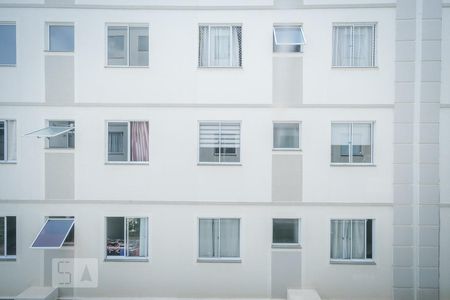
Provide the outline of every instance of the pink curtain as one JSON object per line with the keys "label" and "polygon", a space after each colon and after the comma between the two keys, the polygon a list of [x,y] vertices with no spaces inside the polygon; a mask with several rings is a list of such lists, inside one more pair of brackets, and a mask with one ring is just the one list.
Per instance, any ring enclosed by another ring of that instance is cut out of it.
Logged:
{"label": "pink curtain", "polygon": [[131,161],[149,161],[149,131],[148,122],[130,122],[131,128]]}

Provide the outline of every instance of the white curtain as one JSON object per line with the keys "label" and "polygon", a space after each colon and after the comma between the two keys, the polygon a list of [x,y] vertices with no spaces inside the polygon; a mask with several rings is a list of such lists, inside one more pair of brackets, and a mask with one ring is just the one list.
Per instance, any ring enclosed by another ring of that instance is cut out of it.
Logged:
{"label": "white curtain", "polygon": [[373,66],[373,26],[354,26],[354,37],[353,35],[354,42],[354,57],[353,66]]}
{"label": "white curtain", "polygon": [[331,220],[331,259],[351,259],[351,221],[347,220]]}
{"label": "white curtain", "polygon": [[352,26],[335,26],[333,29],[333,66],[352,66]]}
{"label": "white curtain", "polygon": [[16,121],[12,120],[8,120],[7,123],[7,138],[8,136],[7,145],[7,160],[11,161],[15,161],[16,159],[16,155],[17,151],[16,146],[17,148],[16,135]]}
{"label": "white curtain", "polygon": [[331,140],[332,145],[348,145],[350,141],[350,139],[351,125],[347,123],[334,123],[336,124],[332,124],[332,142]]}
{"label": "white curtain", "polygon": [[219,227],[214,225],[216,220],[212,219],[199,219],[199,257],[217,257],[217,251],[215,251],[215,245],[218,243],[215,243],[216,235],[216,227]]}
{"label": "white curtain", "polygon": [[148,122],[130,122],[130,126],[131,126],[130,130],[131,136],[130,142],[131,150],[131,161],[149,161],[149,131]]}
{"label": "white curtain", "polygon": [[148,247],[147,245],[148,243],[147,236],[148,238],[147,229],[148,228],[147,223],[148,219],[146,218],[140,218],[140,232],[139,237],[140,241],[139,246],[139,250],[140,256],[145,257],[147,256],[147,251]]}
{"label": "white curtain", "polygon": [[220,219],[220,257],[239,257],[239,219]]}
{"label": "white curtain", "polygon": [[230,27],[226,26],[210,26],[210,39],[211,37],[210,46],[210,66],[231,66],[230,45],[231,40],[230,31]]}
{"label": "white curtain", "polygon": [[241,34],[242,34],[240,26],[233,26],[232,29],[232,66],[241,66],[241,39],[242,41]]}
{"label": "white curtain", "polygon": [[353,145],[371,145],[371,124],[354,124],[353,127]]}
{"label": "white curtain", "polygon": [[365,257],[365,220],[356,220],[352,221],[352,259],[364,259]]}
{"label": "white curtain", "polygon": [[199,66],[208,66],[209,51],[209,27],[207,26],[200,26],[199,29]]}

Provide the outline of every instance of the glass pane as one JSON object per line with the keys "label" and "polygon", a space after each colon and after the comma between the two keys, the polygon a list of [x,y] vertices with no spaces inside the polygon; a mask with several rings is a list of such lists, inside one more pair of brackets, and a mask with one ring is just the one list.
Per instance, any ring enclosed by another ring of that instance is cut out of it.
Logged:
{"label": "glass pane", "polygon": [[50,25],[49,28],[49,51],[60,52],[74,52],[74,26],[66,25]]}
{"label": "glass pane", "polygon": [[351,222],[348,220],[331,220],[331,259],[350,259],[351,245]]}
{"label": "glass pane", "polygon": [[356,66],[360,66],[365,67],[374,65],[373,58],[373,32],[374,26],[354,26],[354,47],[353,52],[354,50],[353,65]]}
{"label": "glass pane", "polygon": [[17,146],[16,131],[16,121],[14,120],[9,120],[5,123],[7,124],[6,128],[7,132],[7,155],[6,159],[9,161],[15,161],[16,159],[16,155],[17,151],[16,150]]}
{"label": "glass pane", "polygon": [[353,149],[352,158],[354,163],[372,163],[372,152],[371,139],[372,141],[371,132],[371,124],[353,124]]}
{"label": "glass pane", "polygon": [[149,30],[148,27],[130,27],[129,32],[130,30],[130,66],[148,66],[149,58],[149,43],[148,34]]}
{"label": "glass pane", "polygon": [[331,162],[336,163],[349,163],[350,161],[349,153],[350,141],[351,124],[343,123],[336,123],[332,125],[332,131],[331,154]]}
{"label": "glass pane", "polygon": [[125,256],[125,240],[124,223],[125,221],[123,217],[107,217],[107,233],[106,256]]}
{"label": "glass pane", "polygon": [[7,237],[7,241],[6,254],[11,256],[12,255],[16,255],[16,217],[7,217],[7,234],[6,232]]}
{"label": "glass pane", "polygon": [[299,241],[299,234],[298,230],[299,228],[298,219],[273,219],[273,243],[290,243],[297,244]]}
{"label": "glass pane", "polygon": [[210,26],[210,66],[231,66],[231,59],[230,50],[231,46],[230,39],[231,41],[230,31],[230,27],[226,26]]}
{"label": "glass pane", "polygon": [[147,218],[127,218],[128,226],[128,251],[126,255],[136,257],[147,257]]}
{"label": "glass pane", "polygon": [[232,26],[232,65],[233,67],[237,67],[242,66],[242,45],[241,47],[242,39],[242,31],[241,26]]}
{"label": "glass pane", "polygon": [[209,64],[209,60],[208,62],[209,56],[209,27],[207,26],[200,26],[199,29],[199,66],[208,66]]}
{"label": "glass pane", "polygon": [[273,132],[274,136],[273,137],[273,148],[284,148],[289,149],[287,148],[299,149],[299,123],[275,123],[274,125]]}
{"label": "glass pane", "polygon": [[128,123],[118,122],[109,122],[108,125],[108,161],[128,161]]}
{"label": "glass pane", "polygon": [[353,221],[352,222],[352,258],[355,259],[364,259],[365,257],[365,245],[366,241],[365,236],[365,221],[363,220],[355,220]]}
{"label": "glass pane", "polygon": [[108,29],[108,65],[127,65],[127,48],[128,40],[127,42],[128,32],[127,27],[115,26],[109,26]]}
{"label": "glass pane", "polygon": [[373,235],[373,221],[369,219],[366,224],[367,228],[366,229],[366,249],[367,247],[366,253],[366,257],[367,259],[371,259],[373,258],[372,249],[373,241],[372,243]]}
{"label": "glass pane", "polygon": [[62,246],[64,242],[66,237],[68,234],[74,223],[74,219],[49,219],[38,235],[32,246],[33,247],[39,247],[58,248]]}
{"label": "glass pane", "polygon": [[[58,136],[49,138],[48,142],[49,148],[74,148],[74,131],[70,131],[63,134],[59,135]],[[74,127],[75,125],[73,121],[49,121],[49,127],[59,127],[63,128],[70,127]]]}
{"label": "glass pane", "polygon": [[5,254],[5,217],[0,217],[0,256],[4,256]]}
{"label": "glass pane", "polygon": [[199,257],[218,257],[219,251],[218,252],[219,238],[219,224],[218,220],[214,219],[199,219]]}
{"label": "glass pane", "polygon": [[199,162],[219,162],[219,123],[200,123],[199,154]]}
{"label": "glass pane", "polygon": [[240,257],[239,244],[240,235],[239,228],[239,219],[220,219],[220,257]]}
{"label": "glass pane", "polygon": [[335,26],[333,29],[333,66],[352,66],[352,54],[353,50],[352,39],[352,26]]}
{"label": "glass pane", "polygon": [[220,160],[222,162],[240,162],[240,123],[222,123],[220,126],[220,150],[221,155]]}
{"label": "glass pane", "polygon": [[0,122],[0,161],[6,160],[5,159],[5,143],[6,145],[5,136],[6,138],[5,129],[5,122],[1,121]]}
{"label": "glass pane", "polygon": [[12,65],[16,65],[16,26],[12,25],[2,24],[0,27],[0,64]]}
{"label": "glass pane", "polygon": [[131,161],[140,161],[142,162],[149,161],[149,131],[148,122],[130,122],[130,141]]}
{"label": "glass pane", "polygon": [[304,38],[300,26],[278,26],[274,27],[275,32],[276,42],[278,45],[283,44],[303,44],[304,42]]}

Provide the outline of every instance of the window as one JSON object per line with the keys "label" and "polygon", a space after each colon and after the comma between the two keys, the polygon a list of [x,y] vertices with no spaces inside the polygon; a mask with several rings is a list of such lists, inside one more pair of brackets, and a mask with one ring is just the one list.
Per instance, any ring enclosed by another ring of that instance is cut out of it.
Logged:
{"label": "window", "polygon": [[373,161],[373,149],[372,145],[373,137],[373,123],[356,122],[358,123],[332,123],[331,163],[349,164],[347,163],[360,164],[371,164]]}
{"label": "window", "polygon": [[110,66],[149,66],[149,30],[148,26],[107,26],[107,58],[108,56],[107,64]]}
{"label": "window", "polygon": [[49,128],[59,129],[64,130],[71,128],[71,130],[65,132],[53,137],[48,137],[48,148],[64,148],[73,149],[75,146],[75,123],[72,121],[49,121]]}
{"label": "window", "polygon": [[0,162],[15,162],[16,160],[16,121],[12,120],[0,120]]}
{"label": "window", "polygon": [[373,225],[374,221],[370,219],[364,219],[360,220],[331,220],[331,260],[373,260]]}
{"label": "window", "polygon": [[242,67],[242,52],[241,48],[242,38],[242,33],[241,26],[233,25],[199,25],[199,67]]}
{"label": "window", "polygon": [[125,122],[108,122],[108,162],[149,162],[149,126],[147,121],[127,121]]}
{"label": "window", "polygon": [[48,50],[51,52],[74,52],[74,26],[67,24],[48,24]]}
{"label": "window", "polygon": [[240,162],[240,123],[236,122],[200,122],[199,162],[204,163],[220,163],[224,164],[229,163],[236,163]]}
{"label": "window", "polygon": [[10,216],[0,217],[0,260],[2,259],[15,258],[16,254],[16,217]]}
{"label": "window", "polygon": [[275,25],[273,28],[273,52],[303,52],[303,46],[305,43],[304,35],[302,26],[298,25]]}
{"label": "window", "polygon": [[72,217],[48,217],[45,222],[43,226],[37,235],[30,248],[41,249],[58,249],[64,246],[74,246],[74,227],[75,219]]}
{"label": "window", "polygon": [[199,258],[213,258],[217,259],[224,258],[240,258],[240,219],[223,218],[225,219],[199,219]]}
{"label": "window", "polygon": [[273,123],[273,148],[281,150],[300,150],[300,136],[299,138],[300,130],[300,123],[287,123]]}
{"label": "window", "polygon": [[338,67],[375,67],[375,24],[344,24],[342,25],[337,25],[333,26],[333,66]]}
{"label": "window", "polygon": [[148,218],[124,217],[106,217],[106,257],[112,259],[116,258],[135,257],[148,257],[147,249],[148,223]]}
{"label": "window", "polygon": [[273,219],[273,225],[272,242],[273,244],[290,245],[297,245],[300,243],[299,238],[299,219]]}
{"label": "window", "polygon": [[16,65],[16,25],[8,23],[0,23],[0,65]]}

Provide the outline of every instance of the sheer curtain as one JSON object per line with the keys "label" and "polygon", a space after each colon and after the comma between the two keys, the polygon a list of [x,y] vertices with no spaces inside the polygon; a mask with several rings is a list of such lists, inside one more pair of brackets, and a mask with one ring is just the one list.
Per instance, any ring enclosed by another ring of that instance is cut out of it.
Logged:
{"label": "sheer curtain", "polygon": [[372,152],[371,147],[371,139],[372,141],[371,132],[371,124],[360,124],[356,123],[358,124],[353,124],[353,128],[352,132],[353,138],[352,142],[353,152],[353,162],[362,163],[370,163],[372,160],[371,156]]}
{"label": "sheer curtain", "polygon": [[199,66],[208,66],[209,48],[209,27],[207,26],[200,26],[199,29]]}
{"label": "sheer curtain", "polygon": [[210,47],[210,66],[231,66],[230,58],[231,60],[230,51],[230,27],[226,26],[210,26],[210,36],[211,40]]}
{"label": "sheer curtain", "polygon": [[350,259],[351,257],[352,244],[351,237],[351,221],[347,220],[331,220],[331,259]]}
{"label": "sheer curtain", "polygon": [[7,123],[7,138],[8,136],[7,145],[7,160],[11,161],[15,161],[16,160],[16,156],[17,148],[16,150],[17,145],[16,138],[16,121],[12,120],[8,120]]}
{"label": "sheer curtain", "polygon": [[241,26],[233,26],[232,29],[232,66],[233,66],[237,67],[242,65],[241,60],[241,42],[242,38],[241,34],[242,34]]}
{"label": "sheer curtain", "polygon": [[373,26],[355,26],[354,29],[354,50],[353,48],[354,54],[354,59],[353,66],[373,66]]}
{"label": "sheer curtain", "polygon": [[199,257],[215,257],[217,252],[215,250],[215,230],[214,230],[216,226],[214,226],[215,220],[211,219],[200,219],[199,222]]}
{"label": "sheer curtain", "polygon": [[365,257],[365,221],[363,220],[355,220],[353,221],[352,222],[352,259],[364,259]]}
{"label": "sheer curtain", "polygon": [[220,219],[220,257],[239,257],[239,219]]}
{"label": "sheer curtain", "polygon": [[149,161],[149,133],[148,122],[130,122],[131,141],[131,161]]}
{"label": "sheer curtain", "polygon": [[148,219],[146,218],[140,218],[139,241],[140,239],[139,248],[139,252],[140,256],[145,257],[148,255],[147,253],[148,245],[147,247],[148,242],[147,237],[148,237],[147,232],[148,227],[147,222]]}
{"label": "sheer curtain", "polygon": [[351,129],[351,124],[345,123],[336,123],[332,125],[331,151],[331,162],[345,163],[350,161],[349,154],[350,141]]}
{"label": "sheer curtain", "polygon": [[352,66],[352,26],[335,26],[333,32],[334,30],[333,41],[333,66]]}

